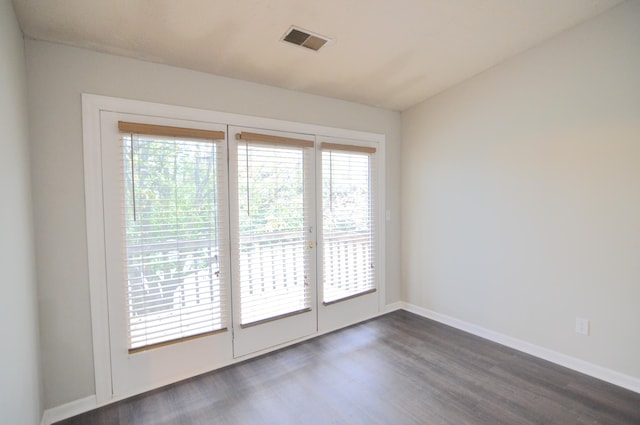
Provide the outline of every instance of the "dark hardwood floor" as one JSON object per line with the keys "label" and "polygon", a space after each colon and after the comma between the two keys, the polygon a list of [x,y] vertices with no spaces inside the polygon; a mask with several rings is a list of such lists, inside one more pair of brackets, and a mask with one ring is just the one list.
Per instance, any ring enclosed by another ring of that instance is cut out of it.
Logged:
{"label": "dark hardwood floor", "polygon": [[412,314],[404,311],[397,311],[381,317],[260,357],[107,406],[60,422],[65,425],[134,424],[138,425],[267,424],[455,424],[559,424],[566,425],[589,424],[640,424],[640,395]]}

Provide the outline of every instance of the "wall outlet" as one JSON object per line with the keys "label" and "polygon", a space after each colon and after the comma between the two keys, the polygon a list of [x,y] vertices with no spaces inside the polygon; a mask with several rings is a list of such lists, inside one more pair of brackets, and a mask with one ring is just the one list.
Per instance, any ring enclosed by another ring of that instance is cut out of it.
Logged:
{"label": "wall outlet", "polygon": [[588,336],[590,332],[590,324],[589,319],[580,317],[576,317],[575,331],[580,334],[586,335]]}

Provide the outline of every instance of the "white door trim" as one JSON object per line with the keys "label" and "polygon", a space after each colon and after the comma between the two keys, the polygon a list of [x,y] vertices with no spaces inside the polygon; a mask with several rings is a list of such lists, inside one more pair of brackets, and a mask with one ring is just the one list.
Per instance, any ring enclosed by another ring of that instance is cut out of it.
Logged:
{"label": "white door trim", "polygon": [[[198,122],[217,122],[235,126],[259,128],[269,130],[314,134],[319,138],[323,136],[348,139],[355,139],[377,143],[384,159],[385,136],[380,134],[309,124],[184,107],[89,94],[82,94],[82,103],[85,193],[89,280],[92,326],[94,367],[96,391],[96,401],[99,406],[113,399],[111,362],[109,338],[109,321],[105,259],[103,203],[100,143],[100,111],[107,111],[127,113]],[[380,267],[378,271],[380,279],[379,311],[384,311],[385,295],[385,281],[384,246],[385,236],[384,219],[379,230]],[[384,217],[385,205],[385,189],[384,185],[385,161],[380,160],[379,217]]]}

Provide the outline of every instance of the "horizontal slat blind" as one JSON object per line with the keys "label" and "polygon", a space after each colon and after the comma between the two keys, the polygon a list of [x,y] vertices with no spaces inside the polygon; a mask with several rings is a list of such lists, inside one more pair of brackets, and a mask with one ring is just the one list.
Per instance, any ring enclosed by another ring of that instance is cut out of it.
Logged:
{"label": "horizontal slat blind", "polygon": [[[223,142],[181,137],[168,137],[160,135],[162,127],[156,125],[153,135],[122,133],[122,186],[124,190],[125,265],[127,277],[129,353],[135,352],[189,339],[199,335],[207,335],[226,328],[226,298],[224,281],[228,278],[225,259],[227,255],[221,236],[225,234],[226,182],[226,153]],[[219,137],[219,132],[211,132],[211,137]]]}
{"label": "horizontal slat blind", "polygon": [[308,245],[311,241],[308,230],[310,213],[304,200],[313,195],[306,189],[309,183],[305,176],[310,166],[309,149],[306,144],[284,144],[277,142],[269,144],[264,138],[257,141],[244,139],[237,144],[238,168],[236,185],[238,196],[238,228],[232,232],[238,236],[238,248],[235,255],[239,255],[240,325],[246,327],[309,310],[311,305],[309,282],[310,260]]}
{"label": "horizontal slat blind", "polygon": [[376,288],[374,268],[375,261],[374,238],[376,178],[375,173],[374,149],[349,149],[349,145],[322,144],[322,207],[323,217],[322,221],[323,271],[323,301],[325,305],[373,292]]}

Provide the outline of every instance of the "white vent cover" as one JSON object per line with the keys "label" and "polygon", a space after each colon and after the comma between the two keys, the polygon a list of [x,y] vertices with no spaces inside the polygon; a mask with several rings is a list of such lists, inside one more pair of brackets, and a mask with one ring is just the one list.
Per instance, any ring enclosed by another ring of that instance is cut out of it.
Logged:
{"label": "white vent cover", "polygon": [[332,41],[331,38],[310,32],[294,26],[292,26],[285,34],[282,39],[283,41],[312,50],[317,51],[328,43]]}

